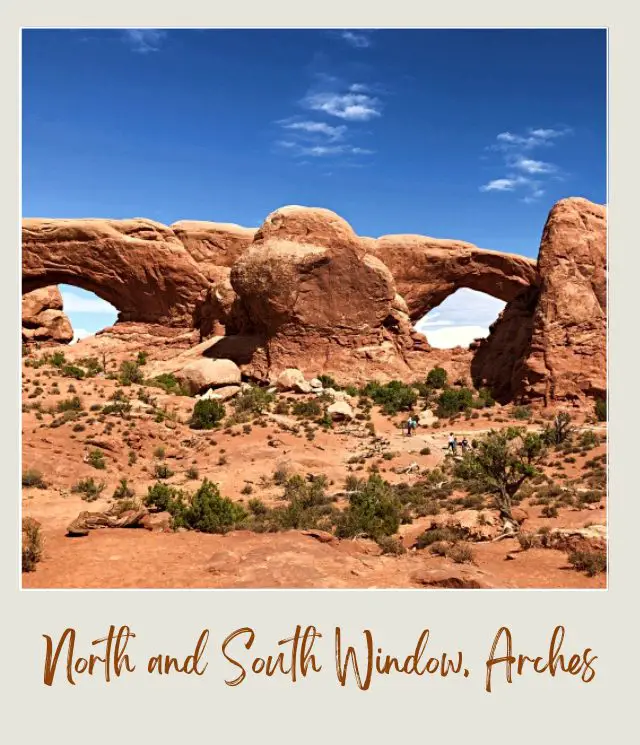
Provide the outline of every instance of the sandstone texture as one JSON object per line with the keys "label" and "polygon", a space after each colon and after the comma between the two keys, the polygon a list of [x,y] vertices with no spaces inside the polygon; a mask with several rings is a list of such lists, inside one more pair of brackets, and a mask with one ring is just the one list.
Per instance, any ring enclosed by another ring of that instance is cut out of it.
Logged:
{"label": "sandstone texture", "polygon": [[173,231],[160,223],[145,219],[116,220],[96,219],[30,219],[23,219],[22,235],[23,243],[23,290],[27,292],[52,284],[68,283],[95,293],[118,309],[120,321],[157,323],[169,326],[192,326],[194,309],[199,297],[208,288],[209,283],[197,264]]}
{"label": "sandstone texture", "polygon": [[214,388],[226,386],[238,386],[241,381],[241,371],[233,361],[225,359],[216,359],[202,358],[187,365],[175,373],[175,377],[188,391],[192,396],[207,388]]}
{"label": "sandstone texture", "polygon": [[540,401],[546,405],[556,401],[576,401],[606,396],[606,208],[581,198],[571,198],[560,201],[552,208],[543,231],[538,260],[538,286],[522,293],[507,305],[501,315],[492,326],[490,336],[474,346],[473,380],[488,384],[498,400]]}
{"label": "sandstone texture", "polygon": [[55,286],[48,286],[25,294],[22,298],[22,339],[26,344],[31,342],[65,344],[71,342],[73,338],[73,330],[68,318],[63,311],[63,302],[59,289]]}

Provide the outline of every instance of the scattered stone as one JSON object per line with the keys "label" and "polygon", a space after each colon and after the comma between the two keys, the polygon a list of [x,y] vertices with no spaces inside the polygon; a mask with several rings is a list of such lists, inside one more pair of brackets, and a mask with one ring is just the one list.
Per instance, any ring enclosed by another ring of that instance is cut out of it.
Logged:
{"label": "scattered stone", "polygon": [[217,359],[203,358],[190,363],[174,374],[176,378],[188,391],[193,396],[206,388],[229,386],[239,386],[241,382],[241,371],[233,361],[226,359]]}
{"label": "scattered stone", "polygon": [[327,412],[334,421],[353,420],[355,416],[353,410],[349,404],[343,401],[336,401],[327,408]]}

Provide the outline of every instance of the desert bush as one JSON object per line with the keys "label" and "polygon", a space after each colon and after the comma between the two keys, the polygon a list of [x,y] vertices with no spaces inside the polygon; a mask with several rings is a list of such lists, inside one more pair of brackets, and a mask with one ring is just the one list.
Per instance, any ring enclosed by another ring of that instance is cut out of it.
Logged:
{"label": "desert bush", "polygon": [[464,531],[449,527],[435,527],[427,530],[418,536],[415,545],[417,549],[422,549],[427,548],[436,543],[454,543],[464,537]]}
{"label": "desert bush", "polygon": [[153,456],[156,458],[160,459],[164,459],[166,452],[164,447],[162,446],[157,446],[153,451]]}
{"label": "desert bush", "polygon": [[442,391],[437,400],[438,405],[435,413],[438,418],[446,418],[466,410],[470,409],[473,403],[473,394],[471,390],[467,388],[449,388]]}
{"label": "desert bush", "polygon": [[363,535],[377,540],[383,536],[391,535],[397,532],[400,524],[400,503],[395,497],[389,484],[376,473],[372,473],[366,482],[360,481],[358,486],[349,496],[349,504],[340,517],[337,527],[337,536],[342,537],[347,537]]}
{"label": "desert bush", "polygon": [[446,556],[456,563],[468,563],[472,562],[474,557],[472,549],[467,543],[459,542],[447,549]]}
{"label": "desert bush", "polygon": [[22,519],[22,545],[21,549],[22,557],[22,572],[29,572],[34,571],[37,563],[42,559],[43,551],[43,539],[41,533],[40,525],[34,520],[28,517]]}
{"label": "desert bush", "polygon": [[597,434],[591,430],[586,430],[580,434],[579,441],[580,447],[588,449],[595,447],[599,444],[599,438]]}
{"label": "desert bush", "polygon": [[531,408],[528,406],[514,406],[512,410],[512,414],[515,419],[520,420],[528,420],[531,418],[532,414]]}
{"label": "desert bush", "polygon": [[119,371],[117,378],[122,385],[128,386],[132,384],[141,384],[143,381],[143,375],[139,365],[135,361],[125,360],[120,364]]}
{"label": "desert bush", "polygon": [[42,489],[46,488],[46,484],[40,471],[36,469],[28,469],[22,473],[22,486],[29,488],[38,488]]}
{"label": "desert bush", "polygon": [[252,485],[247,483],[243,487],[241,491],[241,494],[245,495],[249,495],[253,493],[253,487]]}
{"label": "desert bush", "polygon": [[83,479],[79,481],[72,487],[71,491],[74,493],[80,493],[83,500],[90,502],[96,501],[106,486],[105,482],[95,482],[93,478],[89,477],[90,478]]}
{"label": "desert bush", "polygon": [[106,464],[103,452],[97,448],[90,451],[87,462],[93,467],[99,470],[103,470],[106,469]]}
{"label": "desert bush", "polygon": [[191,429],[208,430],[216,427],[225,416],[225,407],[221,402],[214,399],[201,399],[196,402],[194,407],[190,423]]}
{"label": "desert bush", "polygon": [[420,455],[424,455],[425,456],[430,455],[431,451],[432,450],[428,447],[423,447],[420,451]]}
{"label": "desert bush", "polygon": [[598,399],[595,404],[595,411],[596,417],[598,421],[603,422],[607,421],[607,403],[605,399]]}
{"label": "desert bush", "polygon": [[149,507],[161,511],[169,511],[172,515],[180,513],[184,510],[185,496],[183,492],[177,488],[158,482],[148,488],[147,494],[143,501]]}
{"label": "desert bush", "polygon": [[396,536],[381,536],[377,541],[383,555],[393,555],[397,556],[406,553],[406,549],[402,542]]}
{"label": "desert bush", "polygon": [[154,477],[158,479],[167,479],[173,477],[174,473],[169,466],[165,463],[156,463],[154,467]]}
{"label": "desert bush", "polygon": [[83,379],[85,376],[85,371],[81,368],[75,365],[70,364],[66,364],[61,367],[61,372],[64,377],[70,377],[79,380]]}
{"label": "desert bush", "polygon": [[275,396],[266,389],[257,386],[253,386],[241,392],[233,401],[233,407],[237,413],[261,414],[265,411],[269,410],[271,403],[275,400]]}
{"label": "desert bush", "polygon": [[55,367],[60,368],[66,363],[66,359],[64,353],[57,351],[51,355],[46,358],[49,363],[50,364]]}
{"label": "desert bush", "polygon": [[412,387],[397,380],[393,380],[386,384],[381,384],[375,381],[367,383],[362,392],[365,396],[370,397],[374,402],[380,406],[385,414],[392,416],[401,411],[410,411],[417,402],[418,394]]}
{"label": "desert bush", "polygon": [[199,471],[196,466],[191,466],[186,470],[185,474],[188,479],[193,480],[197,480],[199,477]]}
{"label": "desert bush", "polygon": [[174,517],[174,524],[207,533],[225,533],[234,528],[246,518],[247,514],[241,505],[234,503],[230,499],[221,497],[218,486],[205,478],[197,491],[193,496],[185,509]]}
{"label": "desert bush", "polygon": [[578,571],[585,572],[590,578],[599,573],[606,571],[607,565],[606,554],[602,552],[595,552],[573,551],[568,556],[569,563]]}
{"label": "desert bush", "polygon": [[541,435],[544,440],[547,444],[559,446],[566,442],[573,434],[574,428],[571,424],[571,415],[567,412],[559,412],[554,418],[552,424],[545,427]]}
{"label": "desert bush", "polygon": [[323,388],[332,388],[335,390],[340,390],[340,387],[332,376],[326,374],[322,374],[317,376],[318,380],[322,383]]}
{"label": "desert bush", "polygon": [[119,484],[114,491],[113,498],[118,500],[125,499],[133,498],[135,494],[134,490],[128,485],[128,480],[125,478],[121,478]]}
{"label": "desert bush", "polygon": [[144,366],[146,363],[148,359],[148,353],[144,351],[139,351],[137,355],[136,361],[135,361],[138,366]]}
{"label": "desert bush", "polygon": [[262,500],[257,498],[253,498],[248,501],[248,508],[251,513],[255,516],[260,517],[266,515],[269,511],[267,507]]}
{"label": "desert bush", "polygon": [[447,372],[441,367],[434,367],[428,374],[426,380],[426,384],[429,388],[438,389],[444,388],[447,382]]}
{"label": "desert bush", "polygon": [[172,373],[165,373],[145,381],[146,385],[163,389],[167,393],[175,395],[188,395],[187,391],[184,390],[179,382]]}
{"label": "desert bush", "polygon": [[59,401],[56,406],[56,410],[61,413],[69,411],[73,411],[75,412],[80,411],[84,408],[82,402],[78,396],[73,396],[73,397]]}

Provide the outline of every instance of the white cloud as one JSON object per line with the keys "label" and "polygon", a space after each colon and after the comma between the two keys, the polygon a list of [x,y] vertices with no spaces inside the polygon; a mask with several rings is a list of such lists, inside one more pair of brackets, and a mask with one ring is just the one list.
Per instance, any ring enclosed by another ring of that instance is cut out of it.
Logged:
{"label": "white cloud", "polygon": [[301,157],[309,156],[314,157],[320,157],[344,155],[369,155],[374,153],[374,151],[367,149],[344,144],[342,145],[322,145],[318,144],[314,145],[302,144],[298,142],[286,140],[284,141],[280,140],[275,144],[286,149],[296,156]]}
{"label": "white cloud", "polygon": [[144,54],[159,51],[167,35],[167,32],[159,29],[128,29],[123,31],[123,39],[134,52]]}
{"label": "white cloud", "polygon": [[347,30],[340,33],[342,39],[355,48],[363,49],[372,46],[372,41],[367,32],[360,31],[356,32]]}
{"label": "white cloud", "polygon": [[364,93],[350,92],[346,93],[326,92],[321,92],[308,95],[302,103],[311,110],[320,111],[342,119],[354,121],[367,121],[381,115],[381,102],[376,98]]}
{"label": "white cloud", "polygon": [[80,340],[88,337],[93,335],[92,332],[88,331],[85,329],[78,328],[74,328],[74,333],[72,343],[75,343]]}
{"label": "white cloud", "polygon": [[64,289],[60,289],[63,300],[63,309],[66,314],[73,313],[108,314],[117,314],[117,309],[107,302],[97,297],[88,297],[70,292]]}
{"label": "white cloud", "polygon": [[500,153],[503,168],[507,171],[503,177],[494,179],[479,187],[481,192],[509,192],[520,190],[525,195],[519,200],[529,205],[544,195],[544,178],[554,174],[561,174],[561,170],[553,163],[535,159],[525,154],[536,148],[553,146],[555,140],[572,132],[569,127],[557,128],[530,128],[523,134],[506,131],[499,133],[496,137],[496,142],[489,146],[487,150]]}
{"label": "white cloud", "polygon": [[333,126],[323,122],[313,121],[285,121],[280,124],[285,129],[290,130],[309,135],[324,135],[333,141],[342,139],[347,129],[346,125]]}
{"label": "white cloud", "polygon": [[513,166],[530,174],[547,174],[555,172],[557,169],[553,164],[520,156],[515,161]]}
{"label": "white cloud", "polygon": [[475,339],[486,337],[489,332],[489,327],[495,320],[506,304],[497,298],[466,288],[462,288],[448,297],[439,306],[417,322],[415,328],[426,336],[429,343],[435,348],[449,348],[460,345],[466,347]]}
{"label": "white cloud", "polygon": [[480,187],[480,191],[486,192],[491,191],[512,191],[517,187],[529,182],[523,177],[515,177],[495,179]]}

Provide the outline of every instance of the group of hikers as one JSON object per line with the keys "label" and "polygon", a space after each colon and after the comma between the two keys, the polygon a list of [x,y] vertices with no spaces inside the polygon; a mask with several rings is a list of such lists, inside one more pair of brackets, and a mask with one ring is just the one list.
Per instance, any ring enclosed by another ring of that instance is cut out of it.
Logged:
{"label": "group of hikers", "polygon": [[[471,449],[471,446],[465,435],[459,442],[454,433],[450,433],[448,440],[447,449],[454,455],[456,455],[458,451],[458,446],[463,454]],[[414,434],[418,424],[417,418],[412,415],[406,420],[405,427],[406,435],[410,437]]]}
{"label": "group of hikers", "polygon": [[453,455],[456,455],[458,446],[460,447],[462,452],[466,452],[470,449],[470,445],[465,435],[459,443],[453,433],[450,433],[448,441],[447,449],[450,450]]}

